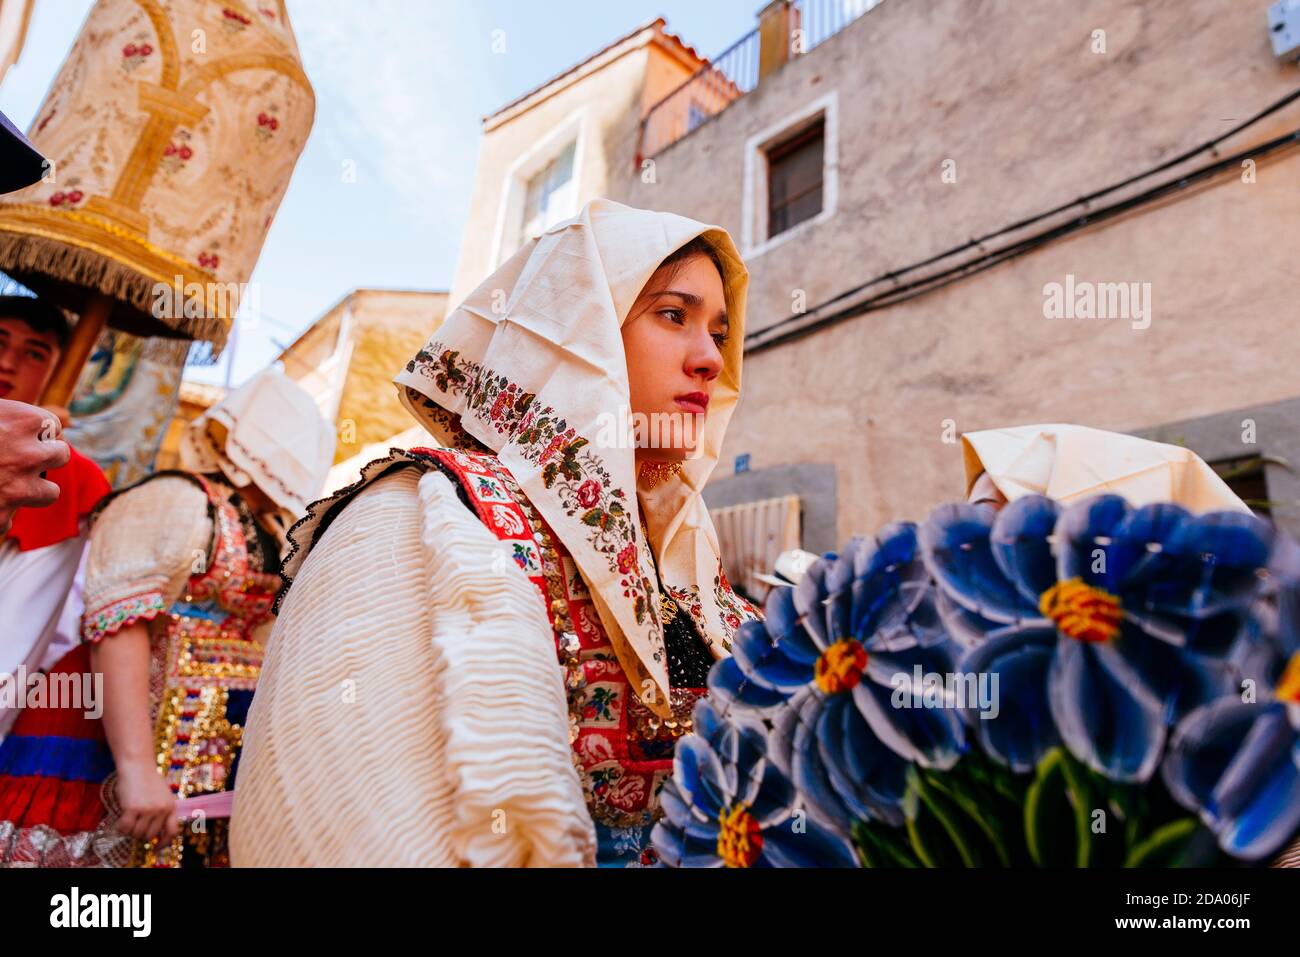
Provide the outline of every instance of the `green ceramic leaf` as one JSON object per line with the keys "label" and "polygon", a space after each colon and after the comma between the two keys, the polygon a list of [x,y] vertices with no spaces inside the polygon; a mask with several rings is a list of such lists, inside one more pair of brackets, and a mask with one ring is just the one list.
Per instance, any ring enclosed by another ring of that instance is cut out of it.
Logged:
{"label": "green ceramic leaf", "polygon": [[[926,774],[926,786],[947,798],[951,804],[961,811],[965,819],[981,831],[987,844],[1000,865],[1005,867],[1011,865],[1008,835],[997,815],[993,813],[987,793],[976,785],[962,786],[963,782],[954,780],[954,776],[946,776],[939,774]],[[982,791],[983,802],[975,794]]]}
{"label": "green ceramic leaf", "polygon": [[1087,866],[1091,850],[1086,809],[1091,806],[1086,792],[1080,793],[1080,779],[1074,769],[1069,767],[1070,759],[1063,748],[1054,748],[1040,762],[1026,796],[1024,822],[1027,846],[1033,862],[1040,867]]}
{"label": "green ceramic leaf", "polygon": [[993,864],[998,856],[991,841],[985,838],[985,833],[978,824],[965,813],[961,805],[954,801],[942,790],[932,786],[932,779],[927,779],[926,775],[913,769],[909,776],[910,786],[914,788],[919,796],[923,813],[934,818],[950,845],[949,857],[954,851],[960,865],[968,867],[979,867]]}
{"label": "green ceramic leaf", "polygon": [[1191,840],[1198,829],[1198,822],[1193,818],[1187,817],[1173,821],[1159,828],[1147,838],[1132,848],[1125,862],[1125,867],[1175,867],[1179,866]]}
{"label": "green ceramic leaf", "polygon": [[1093,854],[1100,837],[1092,832],[1092,812],[1100,805],[1100,796],[1091,785],[1091,773],[1067,752],[1063,751],[1061,768],[1066,782],[1066,797],[1073,812],[1077,853],[1074,866],[1085,868],[1093,865]]}
{"label": "green ceramic leaf", "polygon": [[866,867],[901,867],[914,868],[920,866],[920,862],[910,847],[905,830],[877,822],[859,822],[854,829],[855,842],[864,859]]}

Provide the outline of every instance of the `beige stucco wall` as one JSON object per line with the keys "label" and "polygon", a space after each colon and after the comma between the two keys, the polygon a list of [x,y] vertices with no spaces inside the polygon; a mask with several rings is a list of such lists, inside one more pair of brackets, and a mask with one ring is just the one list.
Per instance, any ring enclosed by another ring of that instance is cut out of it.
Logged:
{"label": "beige stucco wall", "polygon": [[[886,1],[846,30],[764,81],[759,89],[656,157],[656,183],[624,175],[610,180],[609,196],[636,205],[676,211],[741,232],[745,140],[833,90],[839,97],[838,205],[828,221],[751,260],[750,330],[789,316],[798,289],[810,307],[863,281],[1141,171],[1228,129],[1300,85],[1300,70],[1272,59],[1265,24],[1266,0],[1035,0]],[[946,419],[958,432],[1002,425],[1063,420],[1126,431],[1300,395],[1295,327],[1300,287],[1300,154],[1260,162],[1253,185],[1233,176],[1070,238],[909,303],[853,319],[747,357],[742,396],[716,477],[727,477],[735,453],[751,452],[753,469],[798,462],[834,462],[838,485],[840,538],[900,517],[918,518],[963,490],[959,445],[944,442]],[[1153,311],[1150,328],[1138,330],[1127,320],[1048,320],[1043,317],[1044,284],[1064,281],[1067,273],[1092,282],[1150,282]],[[1230,153],[1300,126],[1298,104],[1226,143]],[[1106,30],[1106,54],[1090,51],[1095,29]],[[943,160],[956,160],[957,183],[942,182]]]}
{"label": "beige stucco wall", "polygon": [[168,423],[154,463],[154,472],[181,468],[180,449],[181,440],[191,423],[224,397],[224,388],[215,386],[182,381],[175,413]]}
{"label": "beige stucco wall", "polygon": [[[352,292],[308,329],[281,357],[287,375],[308,390],[322,406],[332,407],[337,397],[335,463],[345,461],[369,444],[382,441],[410,427],[412,420],[399,401],[392,379],[442,321],[447,311],[447,292],[363,289]],[[350,310],[347,320],[349,346],[339,355],[344,364],[329,370],[327,361],[333,356],[344,315]],[[339,377],[342,381],[341,395],[337,391]]]}
{"label": "beige stucco wall", "polygon": [[598,72],[567,87],[505,124],[483,131],[467,225],[463,234],[451,300],[458,303],[494,269],[493,252],[508,172],[514,163],[578,111],[585,111],[574,172],[578,180],[578,206],[607,191],[609,172],[623,162],[630,169],[635,149],[635,132],[647,55],[644,45],[625,54]]}
{"label": "beige stucco wall", "polygon": [[410,427],[413,421],[398,399],[393,378],[414,355],[446,315],[447,294],[443,292],[418,292],[375,290],[361,290],[353,296],[353,349],[350,359],[337,419],[339,430],[335,461],[340,462],[354,455],[365,445],[383,440]]}

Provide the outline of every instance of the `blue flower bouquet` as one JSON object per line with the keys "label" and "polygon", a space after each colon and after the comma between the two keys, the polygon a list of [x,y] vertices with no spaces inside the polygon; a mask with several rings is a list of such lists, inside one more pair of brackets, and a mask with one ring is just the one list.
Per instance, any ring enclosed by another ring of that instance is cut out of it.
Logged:
{"label": "blue flower bouquet", "polygon": [[765,603],[765,621],[745,623],[729,657],[712,668],[709,699],[696,706],[694,733],[679,744],[652,842],[669,866],[1196,866],[1267,862],[1296,838],[1300,819],[1300,547],[1255,516],[1239,512],[1191,513],[1171,503],[1132,508],[1118,496],[1100,496],[1068,507],[1031,495],[1001,510],[958,503],[938,508],[923,525],[897,523],[817,561],[796,586],[775,588]]}

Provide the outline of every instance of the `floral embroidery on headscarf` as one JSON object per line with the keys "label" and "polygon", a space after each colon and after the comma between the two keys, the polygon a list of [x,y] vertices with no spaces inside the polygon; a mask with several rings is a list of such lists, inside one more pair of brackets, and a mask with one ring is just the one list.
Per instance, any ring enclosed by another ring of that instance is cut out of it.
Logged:
{"label": "floral embroidery on headscarf", "polygon": [[[657,622],[657,612],[649,598],[651,586],[640,570],[636,540],[637,523],[624,490],[616,486],[599,456],[590,448],[590,440],[579,435],[550,407],[537,402],[535,393],[527,393],[504,376],[462,357],[458,351],[443,349],[441,343],[431,343],[406,366],[406,371],[430,378],[441,392],[465,398],[466,408],[516,445],[525,459],[541,467],[541,480],[547,489],[555,489],[568,517],[575,517],[589,529],[588,538],[593,548],[607,558],[610,570],[619,573],[624,596],[632,601],[637,623]],[[458,416],[454,416],[457,434],[464,432]],[[663,653],[656,649],[656,661]]]}
{"label": "floral embroidery on headscarf", "polygon": [[723,622],[728,632],[728,636],[724,644],[729,652],[737,630],[744,621],[761,619],[762,615],[747,599],[735,592],[726,577],[725,572],[720,569],[718,574],[714,579],[714,597],[723,615]]}
{"label": "floral embroidery on headscarf", "polygon": [[[744,621],[763,619],[761,612],[742,596],[736,593],[728,582],[724,571],[720,567],[713,584],[714,599],[721,614],[721,622],[726,635],[721,639],[722,650],[730,654],[736,632]],[[707,634],[707,621],[704,615],[699,586],[677,587],[666,585],[666,592],[684,608],[703,634]]]}
{"label": "floral embroidery on headscarf", "polygon": [[[426,396],[412,396],[412,400],[429,419],[445,432],[447,437],[444,443],[447,447],[460,450],[491,453],[489,449],[467,432],[464,428],[459,414],[448,411]],[[413,363],[407,366],[412,368]]]}

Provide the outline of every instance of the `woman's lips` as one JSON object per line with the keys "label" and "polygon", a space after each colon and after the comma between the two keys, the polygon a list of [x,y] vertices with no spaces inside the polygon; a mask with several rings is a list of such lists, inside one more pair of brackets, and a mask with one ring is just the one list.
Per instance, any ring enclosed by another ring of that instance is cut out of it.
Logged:
{"label": "woman's lips", "polygon": [[688,413],[702,415],[706,413],[709,401],[709,397],[706,393],[696,392],[677,396],[675,400],[679,407]]}

